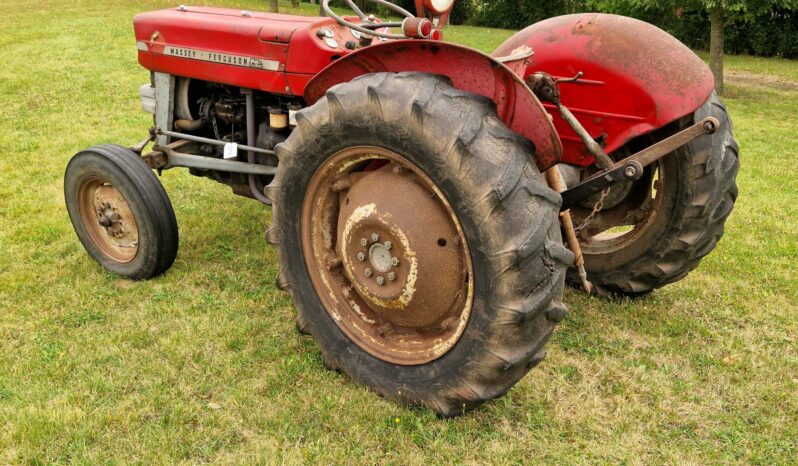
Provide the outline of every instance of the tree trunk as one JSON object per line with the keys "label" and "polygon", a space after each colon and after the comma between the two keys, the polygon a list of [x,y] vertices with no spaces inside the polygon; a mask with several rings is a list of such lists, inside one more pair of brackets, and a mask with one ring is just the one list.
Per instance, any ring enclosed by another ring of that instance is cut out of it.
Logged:
{"label": "tree trunk", "polygon": [[270,3],[270,12],[275,13],[279,12],[278,11],[278,0],[271,0]]}
{"label": "tree trunk", "polygon": [[724,36],[725,16],[722,8],[714,8],[709,12],[711,33],[710,42],[710,67],[714,76],[717,94],[722,95],[724,90]]}

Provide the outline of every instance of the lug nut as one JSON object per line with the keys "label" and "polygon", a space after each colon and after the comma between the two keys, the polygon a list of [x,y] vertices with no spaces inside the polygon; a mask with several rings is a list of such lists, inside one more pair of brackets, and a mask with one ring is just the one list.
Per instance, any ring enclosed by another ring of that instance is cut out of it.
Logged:
{"label": "lug nut", "polygon": [[392,281],[396,280],[396,274],[393,272],[389,272],[387,275],[388,280]]}
{"label": "lug nut", "polygon": [[376,233],[372,233],[371,238],[372,241],[375,242],[379,241],[379,235]]}
{"label": "lug nut", "polygon": [[359,261],[364,261],[365,259],[365,253],[363,252],[358,252],[357,257]]}
{"label": "lug nut", "polygon": [[360,243],[363,246],[367,246],[368,244],[368,240],[365,238],[361,238]]}
{"label": "lug nut", "polygon": [[397,266],[399,265],[399,261],[397,257],[392,257],[391,259],[391,263],[393,266]]}
{"label": "lug nut", "polygon": [[370,277],[372,274],[372,270],[371,268],[367,268],[364,270],[364,274],[366,277]]}
{"label": "lug nut", "polygon": [[392,247],[392,242],[390,241],[385,241],[384,245],[385,249],[390,250]]}
{"label": "lug nut", "polygon": [[377,284],[380,285],[384,285],[385,281],[385,278],[382,276],[378,276],[376,279]]}

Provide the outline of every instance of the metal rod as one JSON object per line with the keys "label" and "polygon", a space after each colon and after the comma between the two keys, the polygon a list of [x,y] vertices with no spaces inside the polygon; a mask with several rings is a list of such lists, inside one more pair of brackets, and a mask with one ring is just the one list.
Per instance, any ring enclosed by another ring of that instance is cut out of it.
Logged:
{"label": "metal rod", "polygon": [[[160,129],[156,129],[156,133],[159,134],[169,136],[174,138],[183,139],[195,142],[219,146],[223,146],[226,144],[224,141],[176,132]],[[259,153],[270,155],[275,155],[274,151],[259,148],[248,145],[242,145],[238,144],[238,149]]]}
{"label": "metal rod", "polygon": [[587,149],[596,160],[598,166],[605,170],[610,170],[616,167],[610,157],[605,153],[603,149],[589,134],[575,116],[571,113],[569,109],[560,103],[558,109],[562,117],[577,134],[585,145]]}
{"label": "metal rod", "polygon": [[[256,140],[256,125],[255,120],[254,97],[253,93],[251,89],[242,89],[242,93],[246,96],[246,120],[247,142],[247,147],[254,147]],[[258,188],[257,177],[253,174],[248,175],[248,183],[251,193],[255,199],[267,205],[272,205],[271,200]],[[249,150],[247,154],[247,160],[249,164],[255,164],[256,160],[255,152]]]}
{"label": "metal rod", "polygon": [[403,22],[383,22],[379,23],[361,23],[362,27],[368,29],[379,29],[387,27],[402,27]]}
{"label": "metal rod", "polygon": [[[357,24],[348,21],[339,16],[330,8],[329,4],[330,0],[321,0],[322,7],[326,15],[345,25],[351,29],[356,30],[362,33],[390,39],[405,39],[408,37],[403,34],[396,34],[380,32],[367,29]],[[371,0],[372,2],[381,4],[407,17],[416,17],[398,6],[383,0]]]}
{"label": "metal rod", "polygon": [[351,0],[345,0],[348,6],[357,14],[360,19],[364,21],[367,19],[367,15],[365,15],[359,7]]}
{"label": "metal rod", "polygon": [[168,147],[160,147],[159,151],[164,153],[167,158],[167,164],[162,168],[166,169],[178,167],[194,168],[208,170],[256,175],[272,176],[276,174],[277,167],[263,165],[237,161],[219,159],[211,157],[188,154],[177,152]]}
{"label": "metal rod", "polygon": [[620,161],[618,164],[620,166],[631,161],[636,161],[645,167],[660,159],[662,157],[693,141],[696,138],[705,134],[712,134],[716,132],[720,125],[720,121],[713,117],[707,117],[684,130],[671,136]]}
{"label": "metal rod", "polygon": [[[577,271],[583,288],[586,293],[590,294],[593,288],[592,284],[588,280],[584,264],[584,257],[576,234],[571,215],[569,211],[564,211],[560,213],[561,224],[565,234],[569,248],[574,253],[575,257],[574,265],[577,267]],[[563,181],[561,175],[556,166],[546,171],[546,178],[551,188],[560,193],[567,190],[567,186]]]}

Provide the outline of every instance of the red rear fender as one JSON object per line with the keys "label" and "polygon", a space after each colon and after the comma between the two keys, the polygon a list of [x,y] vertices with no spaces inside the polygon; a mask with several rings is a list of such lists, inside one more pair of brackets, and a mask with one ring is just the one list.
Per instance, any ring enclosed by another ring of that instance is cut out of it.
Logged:
{"label": "red rear fender", "polygon": [[488,97],[496,103],[498,115],[510,129],[528,138],[535,144],[537,165],[542,170],[552,166],[559,162],[562,151],[562,146],[553,126],[540,102],[517,75],[506,66],[478,51],[451,43],[421,40],[402,40],[379,43],[359,50],[329,65],[310,81],[305,89],[304,96],[309,105],[323,97],[328,89],[337,84],[350,81],[360,75],[378,72],[399,72],[412,71],[444,75],[450,78],[456,88]]}
{"label": "red rear fender", "polygon": [[[605,136],[608,153],[618,149],[631,139],[662,127],[673,121],[690,114],[706,102],[714,89],[712,74],[702,60],[675,38],[650,24],[626,17],[601,14],[579,14],[552,18],[535,24],[513,35],[494,52],[493,56],[503,56],[520,46],[527,45],[535,51],[524,76],[540,70],[559,78],[572,77],[581,71],[585,75],[578,82],[561,84],[562,102],[569,107],[593,137]],[[575,134],[556,113],[554,107],[548,106],[564,145],[563,162],[588,166],[593,160]]]}

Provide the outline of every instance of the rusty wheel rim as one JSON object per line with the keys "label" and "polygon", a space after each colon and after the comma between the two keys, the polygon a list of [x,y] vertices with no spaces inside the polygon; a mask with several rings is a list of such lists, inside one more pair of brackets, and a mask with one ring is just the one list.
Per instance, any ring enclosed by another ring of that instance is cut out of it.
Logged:
{"label": "rusty wheel rim", "polygon": [[81,219],[91,239],[104,255],[119,263],[128,263],[135,258],[139,250],[138,237],[138,230],[134,215],[123,195],[113,186],[98,178],[94,177],[84,181],[79,187],[79,207]]}
{"label": "rusty wheel rim", "polygon": [[301,238],[304,258],[313,285],[326,311],[339,328],[360,348],[381,360],[404,365],[424,364],[439,358],[451,349],[460,338],[469,320],[473,296],[472,265],[462,228],[448,201],[430,178],[406,159],[395,152],[372,146],[346,148],[326,160],[313,176],[304,199],[301,218]]}
{"label": "rusty wheel rim", "polygon": [[627,248],[643,236],[653,224],[664,202],[664,194],[663,190],[664,182],[664,163],[660,160],[653,168],[652,176],[646,188],[649,194],[648,206],[642,216],[626,228],[614,228],[601,232],[586,239],[582,246],[583,253],[590,254],[604,254],[618,251]]}

